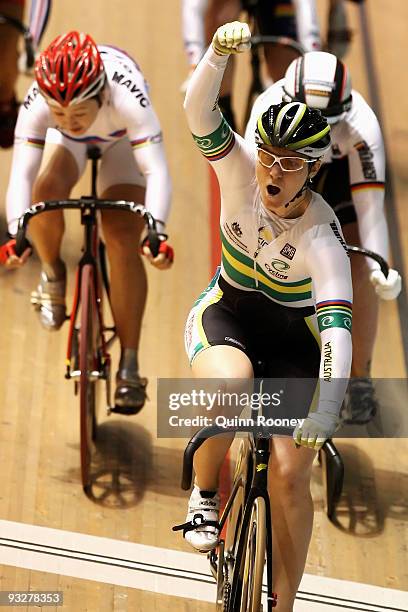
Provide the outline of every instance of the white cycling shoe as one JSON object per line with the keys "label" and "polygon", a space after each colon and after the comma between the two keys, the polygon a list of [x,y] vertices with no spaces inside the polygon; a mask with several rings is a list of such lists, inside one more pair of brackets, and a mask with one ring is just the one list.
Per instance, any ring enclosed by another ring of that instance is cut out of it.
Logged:
{"label": "white cycling shoe", "polygon": [[66,280],[66,273],[65,266],[63,263],[63,270],[60,278],[53,280],[49,280],[44,270],[41,271],[40,282],[36,291],[31,292],[31,302],[38,314],[42,325],[46,330],[53,331],[58,330],[62,325],[66,319],[66,306],[65,302]]}
{"label": "white cycling shoe", "polygon": [[184,524],[174,527],[174,531],[183,529],[183,535],[190,545],[201,552],[207,552],[215,548],[218,542],[219,534],[219,526],[218,521],[219,517],[220,497],[218,493],[211,495],[204,491],[204,497],[198,487],[194,486],[193,490],[190,497],[187,516]]}

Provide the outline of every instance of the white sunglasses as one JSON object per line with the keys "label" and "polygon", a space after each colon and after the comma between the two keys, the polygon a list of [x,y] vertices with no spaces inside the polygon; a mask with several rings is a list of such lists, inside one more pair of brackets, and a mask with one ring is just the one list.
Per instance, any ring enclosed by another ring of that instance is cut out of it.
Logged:
{"label": "white sunglasses", "polygon": [[257,149],[257,154],[258,160],[263,167],[270,169],[276,163],[278,163],[283,172],[294,172],[299,171],[303,168],[305,164],[309,163],[313,163],[317,160],[309,160],[300,157],[280,156],[275,155],[259,147]]}

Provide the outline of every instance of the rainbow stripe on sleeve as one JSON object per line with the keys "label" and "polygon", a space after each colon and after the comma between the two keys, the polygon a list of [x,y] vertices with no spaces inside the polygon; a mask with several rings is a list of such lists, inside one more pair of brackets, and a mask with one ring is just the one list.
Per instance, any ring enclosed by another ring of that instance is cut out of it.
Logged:
{"label": "rainbow stripe on sleeve", "polygon": [[219,127],[212,133],[206,136],[197,136],[193,134],[194,140],[203,155],[207,158],[209,162],[213,162],[218,161],[229,154],[235,143],[235,137],[234,133],[225,119],[223,118]]}
{"label": "rainbow stripe on sleeve", "polygon": [[344,300],[330,300],[317,303],[316,306],[316,313],[320,332],[328,328],[336,327],[345,328],[351,333],[352,323],[352,306],[351,302]]}
{"label": "rainbow stripe on sleeve", "polygon": [[159,132],[159,133],[152,136],[148,136],[143,138],[132,140],[130,141],[133,149],[138,149],[147,146],[147,145],[161,143],[163,139],[162,134],[162,132]]}
{"label": "rainbow stripe on sleeve", "polygon": [[371,189],[378,190],[382,190],[382,192],[385,188],[385,183],[380,181],[367,181],[365,182],[356,183],[352,185],[351,186],[351,191],[354,192],[359,192],[365,190]]}

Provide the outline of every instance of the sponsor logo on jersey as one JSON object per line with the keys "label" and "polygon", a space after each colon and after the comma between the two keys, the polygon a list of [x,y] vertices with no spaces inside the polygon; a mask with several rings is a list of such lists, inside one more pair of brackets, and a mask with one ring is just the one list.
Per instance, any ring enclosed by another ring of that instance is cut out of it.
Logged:
{"label": "sponsor logo on jersey", "polygon": [[216,502],[212,501],[209,499],[201,499],[200,501],[200,505],[203,506],[207,506],[214,507],[216,506]]}
{"label": "sponsor logo on jersey", "polygon": [[244,243],[236,237],[233,232],[231,227],[226,223],[224,223],[223,228],[225,229],[225,233],[228,237],[231,242],[238,246],[247,253],[249,254],[248,248],[247,247],[245,243]]}
{"label": "sponsor logo on jersey", "polygon": [[34,101],[39,93],[39,90],[35,85],[27,95],[23,103],[23,105],[27,110],[29,107]]}
{"label": "sponsor logo on jersey", "polygon": [[123,74],[119,74],[116,70],[112,78],[112,81],[117,83],[122,86],[126,87],[130,92],[130,93],[135,94],[134,98],[135,97],[143,108],[146,108],[150,103],[148,99],[140,88],[132,82],[132,80],[127,78],[124,81],[125,75]]}
{"label": "sponsor logo on jersey", "polygon": [[192,341],[192,337],[194,321],[194,315],[190,316],[187,322],[185,332],[185,339],[187,350],[189,350]]}
{"label": "sponsor logo on jersey", "polygon": [[266,246],[272,241],[274,236],[273,235],[272,230],[267,226],[263,226],[258,229],[258,250]]}
{"label": "sponsor logo on jersey", "polygon": [[231,337],[227,336],[223,339],[226,341],[235,344],[239,346],[243,349],[245,350],[246,348],[244,344],[243,344],[239,341]]}
{"label": "sponsor logo on jersey", "polygon": [[280,252],[280,254],[291,260],[292,260],[296,252],[296,248],[291,245],[288,243],[286,243]]}
{"label": "sponsor logo on jersey", "polygon": [[288,275],[281,273],[284,271],[289,269],[290,265],[286,262],[278,259],[273,259],[270,266],[267,262],[264,264],[267,271],[273,276],[280,279],[285,280],[288,278]]}
{"label": "sponsor logo on jersey", "polygon": [[231,227],[234,233],[239,237],[243,236],[242,235],[242,231],[240,226],[238,222],[233,222],[231,225]]}
{"label": "sponsor logo on jersey", "polygon": [[377,177],[375,166],[373,162],[374,156],[368,145],[365,140],[353,145],[358,152],[361,164],[364,177],[369,180],[375,180]]}
{"label": "sponsor logo on jersey", "polygon": [[[332,359],[333,361],[332,352],[332,346],[331,342],[326,342],[324,345],[324,350],[323,373],[323,377],[326,382],[331,382],[332,376]],[[331,318],[330,316],[325,318]]]}
{"label": "sponsor logo on jersey", "polygon": [[340,233],[335,221],[334,221],[330,223],[330,226],[334,234],[339,241],[341,245],[342,245],[348,256],[350,256],[348,250],[347,251],[347,246],[343,238]]}

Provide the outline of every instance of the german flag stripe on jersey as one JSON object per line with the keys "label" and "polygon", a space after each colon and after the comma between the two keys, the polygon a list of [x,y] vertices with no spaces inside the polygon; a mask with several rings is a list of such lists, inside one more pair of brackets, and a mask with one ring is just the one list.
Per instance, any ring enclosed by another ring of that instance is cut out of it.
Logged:
{"label": "german flag stripe on jersey", "polygon": [[193,133],[193,138],[201,152],[210,162],[218,161],[230,153],[235,143],[235,136],[229,125],[223,117],[219,127],[212,133],[206,136],[195,136]]}
{"label": "german flag stripe on jersey", "polygon": [[232,280],[243,287],[250,289],[256,289],[260,291],[276,301],[287,302],[292,302],[310,299],[312,295],[311,278],[303,279],[299,281],[285,283],[271,278],[266,275],[260,266],[257,263],[254,271],[253,260],[241,253],[231,246],[221,230],[222,248],[222,260],[225,271]]}
{"label": "german flag stripe on jersey", "polygon": [[336,327],[344,328],[351,332],[352,322],[352,305],[349,301],[343,300],[335,300],[331,301],[327,301],[319,302],[316,306],[316,313],[320,332],[327,328]]}
{"label": "german flag stripe on jersey", "polygon": [[133,140],[131,141],[131,145],[133,149],[135,149],[143,147],[149,144],[151,139],[149,138],[151,137],[145,137],[145,138]]}
{"label": "german flag stripe on jersey", "polygon": [[384,190],[385,188],[385,183],[383,182],[377,181],[375,182],[362,182],[351,185],[351,191],[353,192],[357,192],[369,189]]}
{"label": "german flag stripe on jersey", "polygon": [[24,142],[26,145],[38,148],[43,148],[45,144],[45,140],[41,139],[29,138],[29,137],[24,139]]}
{"label": "german flag stripe on jersey", "polygon": [[295,9],[293,5],[291,4],[285,3],[281,3],[276,5],[276,7],[274,11],[276,17],[278,18],[287,17],[291,17],[295,16]]}

